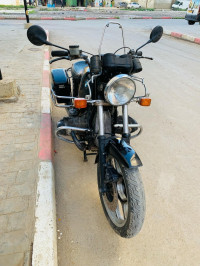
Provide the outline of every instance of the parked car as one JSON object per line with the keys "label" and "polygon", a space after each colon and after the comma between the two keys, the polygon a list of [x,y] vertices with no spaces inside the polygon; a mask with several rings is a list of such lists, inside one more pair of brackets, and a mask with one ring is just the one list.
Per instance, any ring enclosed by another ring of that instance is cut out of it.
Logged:
{"label": "parked car", "polygon": [[118,2],[116,6],[116,7],[121,8],[127,8],[127,3],[125,2]]}
{"label": "parked car", "polygon": [[186,14],[185,18],[188,22],[189,25],[194,25],[196,21],[197,22],[200,22],[200,1],[198,0],[191,0]]}
{"label": "parked car", "polygon": [[137,3],[135,2],[130,2],[132,3],[128,3],[127,8],[137,9],[142,7]]}
{"label": "parked car", "polygon": [[190,2],[190,0],[186,0],[184,1],[177,1],[172,5],[172,9],[178,9],[187,10],[189,6]]}

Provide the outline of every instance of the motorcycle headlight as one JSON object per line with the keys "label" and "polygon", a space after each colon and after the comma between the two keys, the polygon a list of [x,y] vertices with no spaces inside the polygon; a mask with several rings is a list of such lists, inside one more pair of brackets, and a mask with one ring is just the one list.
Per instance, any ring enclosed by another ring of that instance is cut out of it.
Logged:
{"label": "motorcycle headlight", "polygon": [[136,90],[136,86],[134,80],[129,76],[124,74],[120,74],[111,79],[106,86],[105,91],[104,89],[104,94],[106,101],[115,106],[125,105],[127,103],[131,101],[131,100],[134,96]]}

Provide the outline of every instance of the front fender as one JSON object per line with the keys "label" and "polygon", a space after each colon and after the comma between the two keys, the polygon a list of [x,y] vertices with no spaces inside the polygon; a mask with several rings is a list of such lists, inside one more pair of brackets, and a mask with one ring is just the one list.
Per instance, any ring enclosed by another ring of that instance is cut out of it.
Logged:
{"label": "front fender", "polygon": [[122,165],[128,168],[138,167],[142,166],[142,163],[139,157],[133,148],[129,145],[123,140],[121,140],[115,139],[115,140],[108,143],[106,147],[107,152],[116,158],[118,160],[119,160]]}

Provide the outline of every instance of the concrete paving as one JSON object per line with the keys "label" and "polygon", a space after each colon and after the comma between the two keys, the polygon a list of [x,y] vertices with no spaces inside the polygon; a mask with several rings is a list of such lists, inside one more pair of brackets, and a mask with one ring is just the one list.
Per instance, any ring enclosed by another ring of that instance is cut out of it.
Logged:
{"label": "concrete paving", "polygon": [[26,30],[24,30],[24,22],[13,22],[9,23],[0,23],[1,41],[0,39],[1,49],[0,65],[2,72],[3,80],[15,80],[21,91],[21,94],[18,101],[14,103],[8,103],[0,102],[0,166],[1,170],[0,181],[1,184],[0,189],[0,265],[5,266],[30,265],[31,261],[32,248],[35,219],[34,215],[36,191],[38,160],[38,142],[40,123],[40,95],[42,75],[43,53],[43,48],[39,47],[33,47],[26,38]]}

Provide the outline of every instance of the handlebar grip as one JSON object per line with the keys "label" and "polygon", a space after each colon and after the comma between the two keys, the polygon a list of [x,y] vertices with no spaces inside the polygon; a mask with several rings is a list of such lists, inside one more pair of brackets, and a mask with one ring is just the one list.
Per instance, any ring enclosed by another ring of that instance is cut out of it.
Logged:
{"label": "handlebar grip", "polygon": [[137,73],[142,71],[142,66],[139,60],[140,59],[134,58],[133,61],[133,73]]}
{"label": "handlebar grip", "polygon": [[68,54],[68,51],[56,50],[57,51],[52,51],[51,54],[52,57],[66,56],[68,56],[69,52]]}
{"label": "handlebar grip", "polygon": [[142,51],[138,51],[136,54],[138,55],[136,56],[142,56],[143,55]]}

